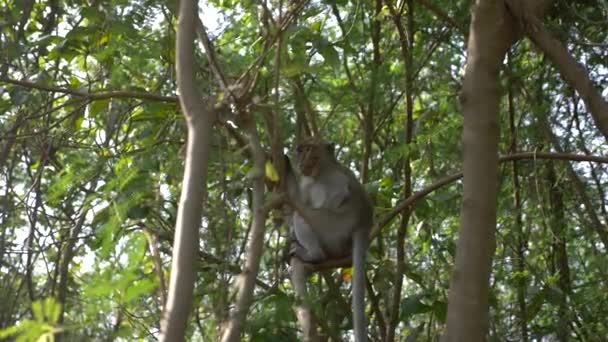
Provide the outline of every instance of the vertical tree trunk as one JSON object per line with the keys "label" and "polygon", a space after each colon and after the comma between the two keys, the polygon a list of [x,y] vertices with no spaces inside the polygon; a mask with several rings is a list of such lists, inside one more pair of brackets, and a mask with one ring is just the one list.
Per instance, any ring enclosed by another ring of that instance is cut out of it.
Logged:
{"label": "vertical tree trunk", "polygon": [[447,331],[444,337],[446,341],[485,341],[488,329],[489,281],[492,259],[495,248],[496,209],[498,185],[499,94],[498,75],[506,52],[513,40],[513,24],[502,1],[477,0],[473,13],[468,44],[468,56],[461,98],[464,116],[463,135],[463,166],[464,176],[463,201],[461,211],[460,235],[458,241],[455,264],[451,280],[447,318]]}
{"label": "vertical tree trunk", "polygon": [[194,53],[195,25],[198,9],[197,0],[180,0],[179,5],[176,46],[176,57],[177,79],[181,107],[187,123],[188,137],[181,196],[178,211],[172,257],[171,273],[167,300],[162,319],[160,341],[183,341],[191,309],[195,277],[195,262],[198,257],[199,231],[203,207],[203,200],[206,196],[206,185],[208,164],[211,146],[212,125],[215,115],[213,102],[206,107],[196,89]]}

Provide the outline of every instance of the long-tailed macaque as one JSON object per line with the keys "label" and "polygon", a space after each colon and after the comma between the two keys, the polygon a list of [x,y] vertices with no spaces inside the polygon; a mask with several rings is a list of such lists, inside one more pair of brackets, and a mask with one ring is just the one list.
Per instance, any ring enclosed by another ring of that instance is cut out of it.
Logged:
{"label": "long-tailed macaque", "polygon": [[365,294],[365,261],[373,219],[373,206],[363,187],[349,169],[339,163],[335,157],[333,144],[318,140],[311,139],[298,145],[296,151],[296,166],[301,174],[298,182],[289,161],[287,165],[286,179],[288,203],[295,210],[291,219],[291,230],[292,238],[291,255],[306,263],[316,264],[352,256],[354,270],[353,275],[353,296],[352,305],[354,320],[355,342],[367,341],[364,298]]}

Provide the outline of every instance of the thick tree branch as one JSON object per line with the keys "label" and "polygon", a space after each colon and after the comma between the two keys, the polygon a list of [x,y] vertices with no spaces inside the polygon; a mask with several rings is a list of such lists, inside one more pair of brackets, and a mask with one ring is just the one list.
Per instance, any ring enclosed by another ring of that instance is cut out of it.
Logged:
{"label": "thick tree branch", "polygon": [[176,46],[177,81],[181,107],[187,123],[188,131],[187,149],[181,195],[176,224],[172,258],[171,274],[167,301],[161,324],[160,341],[183,341],[191,309],[195,275],[195,262],[198,252],[198,241],[203,205],[203,200],[206,196],[206,187],[208,163],[210,155],[212,128],[215,117],[214,103],[204,105],[196,87],[196,82],[193,71],[195,67],[194,56],[194,44],[196,16],[198,12],[197,0],[181,0],[179,7]]}
{"label": "thick tree branch", "polygon": [[463,184],[459,233],[454,264],[451,277],[448,303],[446,331],[442,341],[484,341],[488,332],[489,322],[489,284],[492,262],[496,244],[495,230],[497,214],[498,180],[499,105],[501,95],[499,85],[499,73],[506,53],[514,40],[513,20],[509,17],[502,1],[477,0],[474,6],[467,46],[467,60],[460,98],[464,119],[462,138],[463,162]]}
{"label": "thick tree branch", "polygon": [[[63,324],[66,309],[68,293],[69,268],[74,256],[78,241],[78,236],[82,230],[89,210],[91,209],[89,204],[85,204],[80,208],[79,217],[77,221],[69,231],[66,240],[66,244],[61,251],[61,255],[58,268],[59,282],[56,296],[61,306],[58,322]],[[94,179],[89,189],[94,190],[97,184],[97,179]],[[60,334],[57,338],[62,339]]]}
{"label": "thick tree branch", "polygon": [[526,34],[545,54],[555,65],[565,79],[581,96],[597,127],[607,140],[608,138],[608,103],[602,96],[589,77],[584,67],[576,61],[563,44],[552,36],[542,23],[533,13],[523,1],[519,0],[507,0],[506,3],[511,13],[521,22]]}
{"label": "thick tree branch", "polygon": [[[412,143],[414,132],[413,107],[415,92],[414,85],[415,69],[413,57],[415,27],[414,14],[415,9],[413,0],[408,0],[403,2],[404,6],[399,12],[395,9],[390,1],[385,1],[398,32],[402,59],[406,66],[405,77],[405,116],[404,129],[405,145],[409,147]],[[393,284],[393,291],[390,304],[389,313],[389,317],[386,334],[388,342],[395,340],[396,329],[400,322],[401,303],[402,299],[403,279],[406,268],[406,258],[405,249],[408,223],[411,215],[411,207],[407,207],[402,213],[401,221],[397,230],[397,254],[396,267]],[[410,155],[408,154],[403,159],[404,177],[404,187],[403,192],[406,197],[410,197],[412,193],[412,172]],[[406,26],[404,26],[400,15],[405,8],[407,15]]]}

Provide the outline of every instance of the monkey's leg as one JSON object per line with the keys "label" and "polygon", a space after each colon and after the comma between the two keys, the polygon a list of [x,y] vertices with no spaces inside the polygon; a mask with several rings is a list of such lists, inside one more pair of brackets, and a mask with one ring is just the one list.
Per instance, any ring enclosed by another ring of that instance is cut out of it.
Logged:
{"label": "monkey's leg", "polygon": [[296,243],[292,243],[290,251],[291,255],[295,256],[300,260],[307,263],[315,263],[323,261],[327,259],[318,236],[315,233],[315,232],[301,216],[297,214],[293,215],[292,233]]}
{"label": "monkey's leg", "polygon": [[297,304],[294,308],[297,318],[303,334],[303,341],[308,342],[318,342],[319,338],[313,314],[308,303],[308,298],[306,285],[306,281],[309,273],[304,264],[296,257],[292,257],[290,262],[291,266],[291,279],[296,295]]}

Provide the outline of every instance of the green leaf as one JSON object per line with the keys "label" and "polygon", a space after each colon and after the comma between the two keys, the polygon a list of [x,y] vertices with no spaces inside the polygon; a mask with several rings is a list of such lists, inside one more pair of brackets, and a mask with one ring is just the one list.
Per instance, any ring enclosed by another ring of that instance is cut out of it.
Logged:
{"label": "green leaf", "polygon": [[423,303],[422,299],[426,298],[426,294],[415,294],[417,295],[409,296],[402,300],[401,307],[401,315],[402,320],[407,321],[414,315],[428,312],[432,310],[432,307]]}
{"label": "green leaf", "polygon": [[51,185],[48,190],[48,202],[52,205],[58,205],[63,199],[64,194],[71,188],[71,185],[75,183],[75,176],[71,169],[65,169],[59,174],[59,178],[54,181]]}
{"label": "green leaf", "polygon": [[545,286],[541,290],[536,292],[529,303],[526,314],[527,314],[526,323],[532,321],[540,311],[546,300],[547,295],[550,291],[549,287]]}
{"label": "green leaf", "polygon": [[279,176],[277,171],[273,164],[268,159],[265,164],[265,170],[266,178],[273,182],[278,182],[279,180]]}
{"label": "green leaf", "polygon": [[39,322],[43,322],[45,317],[43,307],[43,302],[41,301],[35,301],[32,305],[32,310],[34,318]]}
{"label": "green leaf", "polygon": [[433,311],[439,322],[444,323],[446,322],[447,312],[447,303],[443,301],[435,301],[433,304]]}
{"label": "green leaf", "polygon": [[307,64],[296,63],[295,61],[291,63],[285,63],[281,68],[281,72],[287,76],[287,77],[291,77],[296,76],[307,71],[309,69]]}
{"label": "green leaf", "polygon": [[149,279],[144,278],[131,284],[127,289],[125,294],[124,301],[130,302],[137,299],[143,295],[148,295],[156,288],[156,284]]}
{"label": "green leaf", "polygon": [[53,341],[55,329],[50,323],[55,323],[59,317],[59,305],[54,298],[50,297],[45,299],[36,301],[32,304],[32,310],[35,320],[24,320],[17,324],[17,325],[0,330],[0,339],[6,339],[17,334],[15,341],[31,342],[38,341]]}
{"label": "green leaf", "polygon": [[95,283],[90,284],[84,288],[84,294],[88,297],[103,297],[108,295],[116,290],[114,286],[113,282],[109,281],[109,280],[102,277],[97,277]]}
{"label": "green leaf", "polygon": [[330,66],[335,70],[338,70],[340,67],[340,58],[338,53],[334,47],[329,45],[323,45],[319,50],[320,53],[323,57],[326,63]]}
{"label": "green leaf", "polygon": [[45,309],[46,307],[46,315],[50,323],[56,323],[59,321],[61,310],[61,304],[57,302],[54,298],[50,297],[46,299]]}
{"label": "green leaf", "polygon": [[28,99],[29,91],[23,88],[19,87],[14,87],[9,90],[9,95],[11,100],[14,105],[18,106],[24,104],[27,100]]}
{"label": "green leaf", "polygon": [[417,283],[418,284],[423,285],[425,282],[423,276],[413,270],[411,270],[411,267],[407,267],[404,273],[407,277],[409,279]]}
{"label": "green leaf", "polygon": [[11,336],[19,333],[25,330],[26,328],[24,322],[21,323],[17,325],[8,327],[0,330],[0,339],[6,339]]}
{"label": "green leaf", "polygon": [[98,100],[91,102],[88,107],[88,109],[89,117],[94,118],[105,118],[107,115],[108,108],[109,106],[110,100]]}

